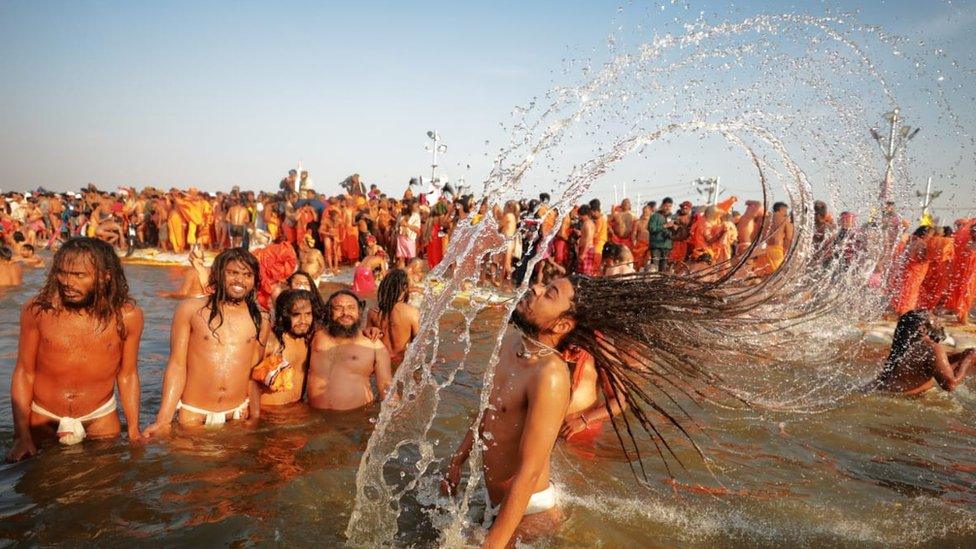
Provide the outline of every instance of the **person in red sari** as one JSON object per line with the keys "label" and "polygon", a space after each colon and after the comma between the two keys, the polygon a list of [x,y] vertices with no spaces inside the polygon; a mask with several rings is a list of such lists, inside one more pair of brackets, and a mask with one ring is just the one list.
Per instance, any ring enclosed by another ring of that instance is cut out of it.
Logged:
{"label": "person in red sari", "polygon": [[929,267],[929,261],[927,253],[927,248],[931,227],[918,227],[913,234],[906,247],[904,254],[904,261],[900,275],[895,279],[896,289],[892,303],[892,308],[899,317],[912,310],[916,309],[920,290]]}
{"label": "person in red sari", "polygon": [[918,307],[929,311],[939,308],[945,300],[948,294],[948,286],[954,255],[954,242],[952,236],[952,229],[948,227],[937,228],[927,244],[927,255],[929,262],[929,268],[922,284],[918,301]]}
{"label": "person in red sari", "polygon": [[962,224],[959,231],[957,231],[955,241],[954,259],[949,281],[949,296],[945,307],[953,312],[960,324],[968,325],[968,317],[976,295],[976,219],[969,219]]}
{"label": "person in red sari", "polygon": [[428,269],[432,269],[438,265],[443,258],[444,242],[446,235],[446,229],[444,220],[448,210],[446,206],[443,202],[439,201],[433,208],[433,216],[431,220],[431,232],[429,241],[426,248],[426,257],[428,264]]}

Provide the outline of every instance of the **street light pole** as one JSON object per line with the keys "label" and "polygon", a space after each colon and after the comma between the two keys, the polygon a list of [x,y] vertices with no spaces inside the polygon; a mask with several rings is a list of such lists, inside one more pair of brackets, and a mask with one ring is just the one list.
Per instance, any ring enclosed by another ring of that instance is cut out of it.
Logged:
{"label": "street light pole", "polygon": [[440,138],[439,133],[435,130],[429,130],[426,135],[432,140],[432,144],[426,146],[426,149],[432,153],[431,176],[431,184],[436,180],[437,156],[438,152],[442,153],[446,153],[447,149],[446,145],[440,143]]}
{"label": "street light pole", "polygon": [[871,128],[871,134],[878,144],[886,161],[885,175],[881,185],[880,199],[885,203],[890,200],[893,183],[893,162],[898,152],[904,148],[910,140],[919,133],[920,128],[913,128],[909,126],[902,126],[897,130],[898,126],[903,119],[900,115],[900,110],[897,106],[891,112],[885,113],[884,118],[890,122],[889,133],[886,144],[882,143],[882,137],[876,129]]}
{"label": "street light pole", "polygon": [[916,191],[917,197],[923,197],[922,208],[922,216],[923,220],[927,215],[930,215],[930,210],[931,202],[939,196],[941,195],[942,190],[932,191],[932,177],[928,177],[926,189],[924,194],[920,192]]}

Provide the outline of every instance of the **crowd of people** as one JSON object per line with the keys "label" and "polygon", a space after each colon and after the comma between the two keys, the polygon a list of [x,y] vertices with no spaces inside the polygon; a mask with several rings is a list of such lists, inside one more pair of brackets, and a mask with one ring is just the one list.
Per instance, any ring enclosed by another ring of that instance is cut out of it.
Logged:
{"label": "crowd of people", "polygon": [[[669,297],[665,272],[693,281],[672,295],[676,304],[695,303],[695,292],[710,293],[709,280],[736,264],[736,283],[747,285],[777,272],[797,237],[788,205],[776,202],[768,213],[761,202],[748,200],[740,213],[733,197],[713,205],[675,204],[671,197],[641,205],[637,214],[627,198],[607,209],[596,199],[574,206],[561,217],[548,196],[496,204],[445,187],[420,194],[412,183],[402,196],[391,197],[353,175],[342,183],[344,193],[329,197],[316,191],[307,172],[291,171],[274,192],[133,189],[105,192],[91,186],[78,193],[8,193],[0,211],[0,285],[20,285],[23,267],[44,268],[38,248],[56,249],[44,286],[22,309],[20,346],[11,386],[16,440],[7,457],[15,461],[36,454],[38,441],[52,438],[71,445],[89,437],[115,437],[122,430],[115,394],[117,388],[130,440],[144,440],[166,435],[175,421],[183,427],[256,422],[263,413],[300,402],[315,409],[346,410],[362,408],[379,399],[399,399],[392,378],[421,327],[415,296],[426,271],[438,267],[458,229],[492,220],[503,239],[498,249],[478,260],[483,284],[505,288],[531,280],[530,290],[514,309],[491,390],[492,409],[469,431],[445,472],[443,490],[453,493],[476,436],[488,441],[483,464],[493,522],[485,545],[504,547],[519,530],[544,519],[556,503],[547,468],[556,439],[586,440],[630,408],[645,428],[650,397],[633,383],[652,374],[633,365],[633,358],[659,352],[625,325],[649,312],[616,283],[644,272]],[[879,222],[895,229],[888,281],[900,333],[876,386],[909,393],[932,381],[951,391],[976,359],[976,352],[947,355],[938,344],[941,322],[933,313],[950,312],[966,324],[976,289],[976,219],[958,220],[953,227],[921,227],[903,238],[904,225],[888,210]],[[189,255],[191,265],[173,317],[170,355],[163,378],[160,408],[152,425],[139,426],[140,384],[136,367],[143,324],[142,311],[131,298],[120,258],[146,247]],[[845,211],[835,223],[824,202],[814,204],[814,247],[818,263],[846,268],[862,260],[868,244],[854,214]],[[346,265],[354,270],[353,284],[324,298],[317,285]],[[77,341],[89,341],[100,353],[78,353]],[[211,265],[204,264],[204,249],[218,252]],[[655,360],[679,360],[674,352]]]}

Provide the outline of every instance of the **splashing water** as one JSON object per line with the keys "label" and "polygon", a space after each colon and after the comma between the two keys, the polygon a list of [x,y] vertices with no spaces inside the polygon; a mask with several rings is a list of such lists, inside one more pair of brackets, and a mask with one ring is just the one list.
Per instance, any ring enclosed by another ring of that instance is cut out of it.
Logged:
{"label": "splashing water", "polygon": [[[673,21],[675,31],[649,36],[638,27],[638,44],[629,50],[620,36],[610,40],[611,58],[596,70],[586,61],[568,62],[585,76],[580,85],[558,87],[514,112],[507,145],[497,154],[482,194],[494,201],[519,198],[525,188],[557,184],[559,197],[554,206],[562,215],[603,181],[636,166],[651,172],[657,162],[673,162],[668,153],[697,142],[701,154],[715,155],[757,179],[753,191],[762,195],[767,212],[774,196],[784,197],[794,213],[796,236],[783,268],[756,289],[729,285],[730,297],[750,305],[725,318],[700,318],[698,328],[677,322],[669,328],[675,341],[690,341],[704,333],[719,344],[712,353],[707,340],[700,343],[709,356],[700,360],[721,378],[721,388],[760,413],[811,414],[834,408],[862,382],[856,371],[844,367],[860,349],[856,324],[876,318],[886,302],[882,293],[868,284],[872,273],[885,267],[891,244],[881,224],[866,224],[867,259],[849,269],[824,268],[813,241],[813,196],[871,219],[878,216],[879,160],[865,130],[881,111],[895,107],[909,77],[943,124],[930,133],[950,139],[959,150],[942,178],[951,183],[974,168],[973,140],[947,94],[940,65],[923,51],[915,55],[908,40],[886,34],[882,29],[858,24],[852,16],[782,14],[747,17],[736,22],[708,23],[703,16],[691,22]],[[480,443],[474,447],[461,497],[450,501],[436,497],[437,472],[453,448],[427,437],[445,392],[470,387],[471,353],[471,327],[487,304],[476,300],[461,304],[453,299],[467,284],[477,284],[483,256],[505,250],[495,222],[489,215],[481,224],[457,227],[442,263],[429,275],[444,282],[443,290],[427,289],[421,309],[421,329],[395,379],[401,400],[384,404],[357,475],[356,505],[345,533],[352,544],[372,546],[397,542],[411,526],[397,523],[404,505],[423,506],[442,543],[463,546],[472,496],[480,481]],[[443,355],[441,345],[445,318],[460,316],[458,337],[464,348],[461,357]],[[489,387],[506,325],[500,323],[479,385]],[[895,200],[906,204],[909,189],[907,161],[899,159]],[[488,405],[488,392],[482,390],[473,423],[477,425]],[[789,382],[769,382],[767,370],[786,372]],[[502,318],[508,317],[518,299],[507,302]],[[694,166],[694,157],[676,159]],[[711,413],[721,421],[721,407]],[[528,273],[540,258],[531,258]],[[875,58],[874,49],[889,52]]]}

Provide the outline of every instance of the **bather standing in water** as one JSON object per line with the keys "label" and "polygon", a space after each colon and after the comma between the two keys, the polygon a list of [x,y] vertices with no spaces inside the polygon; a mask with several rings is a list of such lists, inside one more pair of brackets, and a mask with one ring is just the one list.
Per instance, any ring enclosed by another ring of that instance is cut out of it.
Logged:
{"label": "bather standing in water", "polygon": [[15,442],[6,459],[16,461],[35,454],[37,440],[57,436],[62,444],[77,444],[88,436],[93,438],[116,437],[121,429],[114,392],[117,384],[127,423],[128,436],[133,440],[140,438],[138,419],[139,415],[140,387],[137,366],[138,351],[143,325],[143,313],[129,296],[125,275],[116,253],[109,244],[93,238],[75,238],[66,242],[55,255],[50,272],[40,292],[23,307],[20,320],[21,328],[17,360],[12,376],[11,387]]}
{"label": "bather standing in water", "polygon": [[377,307],[370,310],[368,316],[368,326],[378,328],[382,334],[382,340],[390,354],[393,370],[402,363],[407,348],[419,332],[419,309],[409,303],[410,291],[409,275],[402,269],[397,268],[388,272],[381,282],[377,294]]}
{"label": "bather standing in water", "polygon": [[288,289],[281,293],[275,301],[275,317],[262,362],[255,367],[252,376],[259,383],[260,395],[261,409],[295,403],[301,400],[308,366],[310,336],[314,329],[315,319],[313,304],[313,295],[309,290]]}
{"label": "bather standing in water", "polygon": [[155,423],[145,430],[144,436],[165,434],[170,428],[173,417],[178,413],[178,423],[186,425],[218,425],[230,420],[257,419],[259,414],[259,395],[257,384],[251,380],[251,370],[262,357],[269,324],[262,316],[256,300],[256,290],[259,284],[259,267],[256,258],[243,248],[230,248],[217,256],[210,271],[209,287],[213,288],[213,293],[205,297],[184,300],[176,309],[172,325],[170,358],[164,375],[162,401]]}
{"label": "bather standing in water", "polygon": [[894,334],[891,350],[884,364],[883,370],[869,387],[873,389],[910,395],[917,395],[932,389],[937,385],[946,391],[952,391],[961,383],[967,372],[976,360],[976,348],[949,355],[939,343],[945,339],[945,333],[940,321],[925,310],[917,309],[903,314],[899,319]]}
{"label": "bather standing in water", "polygon": [[[567,365],[557,348],[565,336],[575,328],[575,322],[569,314],[573,299],[573,288],[568,278],[558,278],[545,287],[535,286],[517,305],[511,319],[516,329],[509,330],[504,337],[490,391],[489,406],[477,430],[486,447],[483,458],[488,513],[493,520],[482,547],[500,548],[508,546],[512,540],[522,536],[533,536],[554,528],[558,519],[555,488],[550,481],[550,458],[570,403],[571,381]],[[446,492],[453,493],[459,484],[461,467],[467,460],[474,441],[474,433],[470,429],[451,460],[443,488]]]}
{"label": "bather standing in water", "polygon": [[389,354],[381,341],[372,340],[360,332],[360,325],[366,303],[349,290],[339,290],[331,295],[325,305],[326,322],[314,335],[307,385],[308,404],[313,408],[333,410],[351,410],[361,408],[372,403],[376,397],[370,384],[373,377],[381,398],[385,398],[390,390],[392,377]]}
{"label": "bather standing in water", "polygon": [[21,286],[23,275],[22,264],[18,261],[14,261],[13,257],[13,253],[11,249],[4,246],[0,246],[0,287],[9,286]]}

